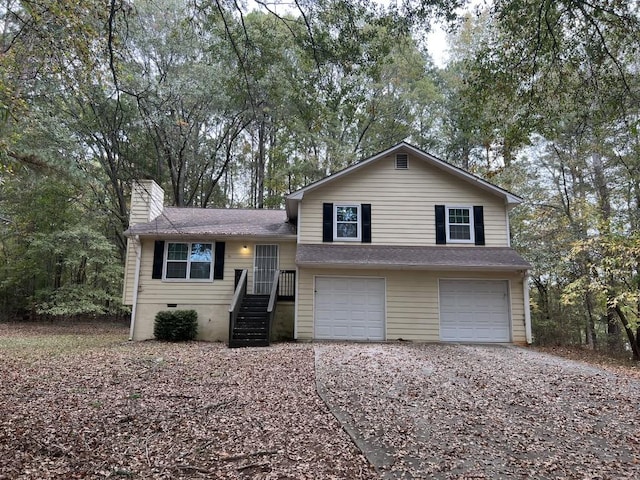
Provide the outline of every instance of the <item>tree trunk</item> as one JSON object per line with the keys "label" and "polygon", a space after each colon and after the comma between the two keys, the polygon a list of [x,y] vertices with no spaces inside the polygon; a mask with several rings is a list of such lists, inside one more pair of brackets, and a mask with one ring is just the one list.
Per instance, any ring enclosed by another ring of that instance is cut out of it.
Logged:
{"label": "tree trunk", "polygon": [[619,352],[619,336],[620,330],[618,325],[615,319],[615,312],[613,308],[607,307],[607,313],[605,318],[607,323],[607,340],[608,350],[611,352]]}
{"label": "tree trunk", "polygon": [[616,304],[614,308],[623,325],[628,337],[633,354],[633,359],[640,362],[640,342],[637,336],[640,328],[636,331],[636,336],[633,332],[628,320],[625,315],[622,311],[619,305]]}
{"label": "tree trunk", "polygon": [[258,155],[256,167],[256,207],[260,209],[264,208],[264,185],[266,157],[266,150],[265,146],[266,142],[266,136],[265,132],[266,128],[265,124],[266,122],[265,118],[263,117],[260,123],[258,133]]}
{"label": "tree trunk", "polygon": [[585,296],[585,302],[587,309],[587,315],[585,328],[586,332],[585,338],[587,346],[592,349],[596,349],[597,345],[597,342],[595,326],[595,320],[593,314],[593,308],[592,303],[591,296],[588,291]]}
{"label": "tree trunk", "polygon": [[62,285],[63,265],[63,258],[59,255],[55,255],[54,272],[54,279],[53,286],[54,290],[60,289]]}

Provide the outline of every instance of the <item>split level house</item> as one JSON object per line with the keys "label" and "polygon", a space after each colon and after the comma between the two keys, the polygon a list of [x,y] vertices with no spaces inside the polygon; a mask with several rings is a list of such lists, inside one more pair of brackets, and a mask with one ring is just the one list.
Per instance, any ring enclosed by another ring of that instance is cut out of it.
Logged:
{"label": "split level house", "polygon": [[133,184],[124,289],[124,303],[132,307],[131,338],[135,340],[153,339],[154,319],[159,310],[194,309],[199,315],[199,339],[228,342],[232,346],[268,344],[270,339],[365,341],[489,342],[525,344],[531,342],[527,262],[510,246],[509,211],[523,201],[518,196],[437,158],[409,144],[403,142],[286,196],[284,210],[175,208],[164,206],[164,191],[150,179]]}

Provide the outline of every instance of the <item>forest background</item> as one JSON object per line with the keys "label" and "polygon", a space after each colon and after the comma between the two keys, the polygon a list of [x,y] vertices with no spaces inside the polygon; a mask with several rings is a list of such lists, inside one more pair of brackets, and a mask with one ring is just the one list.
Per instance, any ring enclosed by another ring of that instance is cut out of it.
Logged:
{"label": "forest background", "polygon": [[[638,0],[499,0],[470,3],[464,0],[399,0],[383,5],[360,0],[294,0],[287,2],[224,0],[0,0],[0,320],[81,316],[127,316],[120,300],[131,181],[151,177],[166,188],[168,203],[181,206],[279,208],[288,192],[404,140],[522,196],[526,200],[511,215],[512,243],[531,263],[532,313],[535,341],[540,344],[578,344],[615,352],[631,352],[640,359],[640,232],[640,9]],[[446,65],[436,66],[428,54],[426,39],[433,20],[447,25],[450,49]]]}

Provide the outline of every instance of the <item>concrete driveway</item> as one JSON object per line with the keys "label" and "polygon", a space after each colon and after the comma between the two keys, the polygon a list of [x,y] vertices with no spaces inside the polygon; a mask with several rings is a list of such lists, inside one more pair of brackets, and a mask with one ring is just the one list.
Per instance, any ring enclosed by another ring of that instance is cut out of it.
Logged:
{"label": "concrete driveway", "polygon": [[640,478],[640,382],[580,363],[517,347],[417,344],[316,344],[315,349],[317,389],[323,399],[383,478],[434,478],[438,479],[523,478],[611,479]]}

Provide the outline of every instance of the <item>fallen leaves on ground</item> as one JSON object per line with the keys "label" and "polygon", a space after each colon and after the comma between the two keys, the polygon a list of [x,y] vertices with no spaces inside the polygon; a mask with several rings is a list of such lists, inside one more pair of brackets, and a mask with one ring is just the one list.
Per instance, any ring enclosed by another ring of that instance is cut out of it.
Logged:
{"label": "fallen leaves on ground", "polygon": [[640,478],[640,382],[602,369],[541,353],[516,347],[406,344],[316,345],[317,379],[329,404],[346,423],[385,478],[487,479],[502,478],[607,479]]}
{"label": "fallen leaves on ground", "polygon": [[570,359],[587,363],[591,365],[596,365],[607,370],[620,375],[640,380],[640,362],[634,361],[627,356],[612,356],[605,353],[582,346],[550,346],[548,347],[535,347],[535,350]]}
{"label": "fallen leaves on ground", "polygon": [[[384,344],[283,344],[257,349],[227,349],[224,345],[196,342],[181,344],[126,342],[126,329],[91,325],[52,326],[0,324],[0,479],[142,478],[147,479],[243,478],[260,479],[454,478],[461,479],[508,478],[616,479],[640,477],[640,416],[639,412],[640,382],[629,375],[520,348],[446,345]],[[376,474],[316,393],[316,382],[334,411],[379,468]]]}
{"label": "fallen leaves on ground", "polygon": [[268,348],[228,349],[225,345],[199,342],[173,344],[154,342],[128,343],[123,328],[115,338],[112,331],[101,332],[102,343],[91,335],[91,326],[57,330],[61,348],[42,326],[12,328],[3,326],[0,348],[0,479],[143,478],[148,479],[228,478],[275,479],[356,478],[368,479],[378,477],[315,392],[313,345],[280,344]]}

